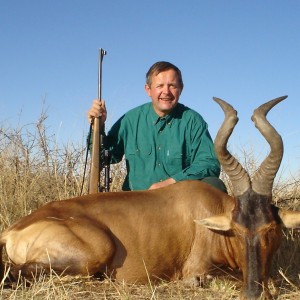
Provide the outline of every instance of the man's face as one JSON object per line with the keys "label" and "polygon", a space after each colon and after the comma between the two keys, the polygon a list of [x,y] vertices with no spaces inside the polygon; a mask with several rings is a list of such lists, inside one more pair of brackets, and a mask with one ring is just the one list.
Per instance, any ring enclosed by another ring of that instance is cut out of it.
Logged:
{"label": "man's face", "polygon": [[182,89],[177,73],[173,69],[169,69],[171,70],[164,71],[152,76],[152,81],[151,86],[145,85],[145,89],[147,93],[152,100],[153,107],[156,113],[161,117],[168,115],[174,109],[178,102]]}

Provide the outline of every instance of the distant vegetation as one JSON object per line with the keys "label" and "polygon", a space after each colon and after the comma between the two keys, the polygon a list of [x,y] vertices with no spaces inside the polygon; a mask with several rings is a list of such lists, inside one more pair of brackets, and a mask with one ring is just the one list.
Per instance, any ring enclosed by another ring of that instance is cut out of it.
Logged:
{"label": "distant vegetation", "polygon": [[[70,142],[66,145],[58,145],[55,140],[55,136],[49,134],[46,124],[47,116],[42,113],[36,124],[19,128],[0,128],[0,227],[1,231],[18,219],[50,201],[79,196],[81,192],[86,152],[86,145],[74,145]],[[1,283],[0,295],[1,299],[218,299],[228,299],[237,297],[240,285],[239,281],[225,275],[221,278],[215,278],[206,283],[203,288],[192,288],[184,286],[181,282],[141,285],[129,285],[108,280],[100,282],[92,278],[78,277],[74,278],[52,275],[39,278],[30,287],[26,287],[21,281],[13,286]],[[270,283],[271,293],[278,295],[278,299],[298,299],[300,292],[300,254],[299,231],[285,231],[283,243],[275,258],[273,266],[273,279]],[[278,174],[276,183],[274,187],[274,201],[279,207],[300,210],[300,178],[293,178],[283,181]],[[112,191],[117,191],[121,189],[125,172],[123,163],[112,167]],[[254,173],[258,165],[252,153],[246,153],[239,159],[251,175]],[[88,178],[88,167],[83,189],[83,194],[87,194]],[[223,173],[223,178],[230,192],[230,184]]]}

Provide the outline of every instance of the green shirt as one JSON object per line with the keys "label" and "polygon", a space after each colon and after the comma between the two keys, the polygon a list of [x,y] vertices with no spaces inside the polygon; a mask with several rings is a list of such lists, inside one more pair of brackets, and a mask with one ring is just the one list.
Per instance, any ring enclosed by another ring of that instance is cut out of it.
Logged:
{"label": "green shirt", "polygon": [[112,163],[120,162],[125,154],[127,173],[123,186],[123,190],[144,190],[149,188],[152,184],[172,177],[175,181],[179,181],[191,179],[202,179],[205,177],[213,176],[218,177],[220,173],[220,164],[216,157],[212,140],[208,131],[207,124],[200,114],[182,104],[178,103],[176,107],[171,114],[161,119],[155,112],[151,103],[147,103],[129,111],[116,122],[108,133],[108,142],[112,157]]}

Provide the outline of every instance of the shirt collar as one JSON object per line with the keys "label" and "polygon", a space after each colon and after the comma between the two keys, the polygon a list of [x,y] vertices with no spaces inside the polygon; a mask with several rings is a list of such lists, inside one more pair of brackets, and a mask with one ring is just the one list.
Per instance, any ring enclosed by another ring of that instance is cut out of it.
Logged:
{"label": "shirt collar", "polygon": [[152,121],[152,124],[155,125],[161,120],[164,119],[170,126],[171,124],[173,119],[175,114],[176,114],[177,106],[175,108],[170,114],[162,118],[158,116],[156,112],[155,112],[152,104],[151,102],[151,106],[149,112],[150,117]]}

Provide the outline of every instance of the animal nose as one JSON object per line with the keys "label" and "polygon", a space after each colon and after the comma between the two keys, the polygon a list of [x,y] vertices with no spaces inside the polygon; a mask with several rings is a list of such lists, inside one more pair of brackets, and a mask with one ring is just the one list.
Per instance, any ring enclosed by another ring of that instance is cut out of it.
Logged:
{"label": "animal nose", "polygon": [[256,288],[254,289],[245,289],[240,292],[240,299],[250,300],[265,299],[265,300],[270,299],[270,294],[267,288],[263,288],[262,284],[257,284]]}

